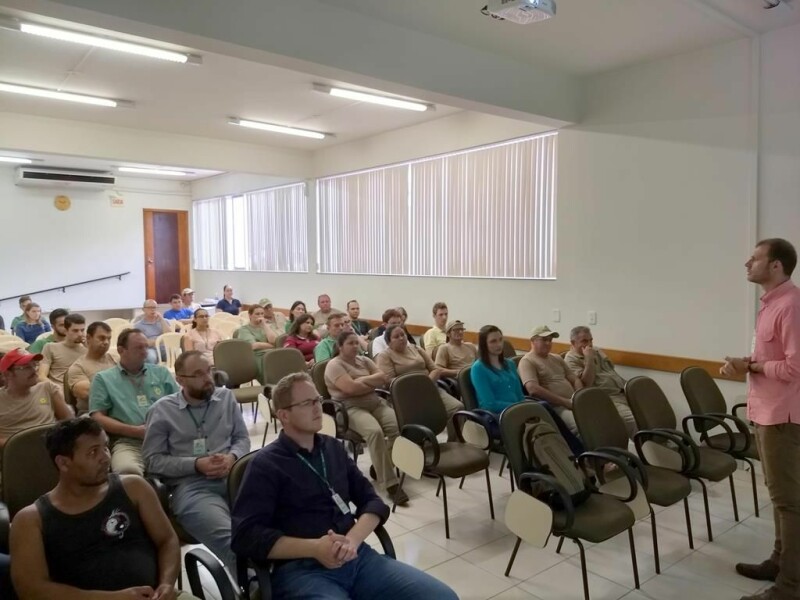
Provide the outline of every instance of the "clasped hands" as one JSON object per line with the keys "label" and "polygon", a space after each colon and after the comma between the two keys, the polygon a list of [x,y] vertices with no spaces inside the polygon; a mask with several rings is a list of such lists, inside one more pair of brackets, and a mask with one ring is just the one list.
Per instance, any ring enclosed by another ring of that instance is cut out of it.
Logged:
{"label": "clasped hands", "polygon": [[329,569],[335,569],[356,558],[359,545],[345,535],[338,534],[330,530],[317,540],[317,549],[314,558],[324,566]]}

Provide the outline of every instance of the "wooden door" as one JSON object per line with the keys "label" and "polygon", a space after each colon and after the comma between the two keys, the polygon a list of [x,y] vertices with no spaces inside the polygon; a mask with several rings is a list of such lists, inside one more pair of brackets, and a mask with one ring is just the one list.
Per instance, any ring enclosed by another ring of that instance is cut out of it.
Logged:
{"label": "wooden door", "polygon": [[188,211],[162,210],[144,209],[144,248],[146,287],[146,298],[155,300],[159,303],[168,303],[170,296],[189,286]]}

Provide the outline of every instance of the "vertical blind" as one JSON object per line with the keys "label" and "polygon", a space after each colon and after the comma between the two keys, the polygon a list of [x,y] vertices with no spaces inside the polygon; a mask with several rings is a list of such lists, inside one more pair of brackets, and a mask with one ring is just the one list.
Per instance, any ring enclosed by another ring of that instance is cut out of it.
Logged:
{"label": "vertical blind", "polygon": [[194,268],[198,270],[236,270],[294,272],[308,272],[307,233],[307,214],[305,184],[301,183],[250,192],[235,196],[225,196],[197,201],[193,205],[193,252]]}
{"label": "vertical blind", "polygon": [[555,279],[555,191],[557,134],[550,133],[376,169],[317,179],[318,262],[320,272],[420,276]]}

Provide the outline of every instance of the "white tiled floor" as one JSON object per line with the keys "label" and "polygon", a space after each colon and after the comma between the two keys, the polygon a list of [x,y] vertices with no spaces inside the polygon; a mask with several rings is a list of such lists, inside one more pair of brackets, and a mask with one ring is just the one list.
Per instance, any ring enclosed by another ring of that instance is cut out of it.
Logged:
{"label": "white tiled floor", "polygon": [[[463,490],[458,490],[458,481],[449,481],[448,488],[451,539],[445,539],[442,500],[435,495],[437,480],[408,481],[405,488],[410,498],[409,505],[392,514],[386,527],[393,540],[398,559],[423,569],[451,586],[463,600],[501,599],[578,600],[583,598],[578,548],[567,540],[560,555],[555,553],[556,543],[552,540],[544,550],[521,544],[510,578],[504,572],[516,538],[506,528],[502,519],[510,491],[507,470],[502,478],[498,476],[500,457],[492,457],[491,482],[496,518],[493,522],[489,516],[485,477],[481,474],[468,477]],[[695,544],[695,550],[689,550],[682,504],[662,509],[656,507],[662,573],[656,576],[653,561],[653,547],[649,520],[637,523],[634,530],[641,585],[640,591],[634,588],[627,534],[622,535],[597,545],[585,544],[591,599],[597,600],[735,600],[745,594],[751,594],[766,586],[739,576],[734,571],[735,562],[745,561],[756,562],[768,557],[772,547],[773,526],[771,506],[760,475],[758,488],[761,518],[754,517],[750,473],[740,469],[734,476],[741,522],[734,522],[728,481],[709,485],[709,495],[714,541],[708,542],[701,494],[698,486],[690,498],[690,508]],[[260,446],[265,424],[262,416],[252,425],[249,411],[245,409],[254,450]],[[359,457],[358,464],[366,476],[370,463],[368,453]],[[267,444],[276,437],[270,428]]]}

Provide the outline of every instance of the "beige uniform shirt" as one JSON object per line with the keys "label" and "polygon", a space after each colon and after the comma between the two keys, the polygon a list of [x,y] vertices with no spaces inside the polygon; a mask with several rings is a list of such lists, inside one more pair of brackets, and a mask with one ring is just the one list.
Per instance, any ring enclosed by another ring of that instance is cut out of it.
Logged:
{"label": "beige uniform shirt", "polygon": [[355,366],[338,357],[331,359],[325,367],[325,382],[331,397],[335,400],[343,401],[346,405],[373,410],[380,402],[380,398],[373,392],[364,395],[354,396],[349,396],[335,385],[337,380],[344,375],[348,375],[354,380],[360,377],[376,374],[379,370],[376,364],[368,358],[363,356],[356,356]]}
{"label": "beige uniform shirt", "polygon": [[[97,373],[116,365],[117,361],[109,354],[105,354],[100,361],[90,359],[85,355],[74,362],[69,368],[66,375],[69,388],[71,391],[76,384],[82,381],[87,381],[91,383]],[[85,399],[76,399],[78,411],[88,411],[88,397]]]}
{"label": "beige uniform shirt", "polygon": [[57,384],[63,385],[64,378],[69,368],[73,363],[86,354],[87,350],[85,346],[81,345],[70,346],[63,342],[47,344],[42,351],[43,357],[42,363],[49,365],[48,379]]}
{"label": "beige uniform shirt", "polygon": [[518,371],[523,384],[531,382],[544,388],[553,393],[565,398],[571,398],[575,390],[572,385],[567,379],[568,368],[564,359],[554,354],[549,354],[547,358],[540,358],[531,350],[519,362]]}
{"label": "beige uniform shirt", "polygon": [[[605,390],[611,395],[624,395],[624,388],[626,380],[618,374],[609,358],[599,349],[595,347],[595,377],[591,387],[597,387]],[[565,355],[565,361],[568,367],[579,377],[585,367],[585,358],[578,353],[573,348]]]}
{"label": "beige uniform shirt", "polygon": [[403,353],[399,353],[393,350],[389,347],[377,356],[377,365],[381,370],[392,378],[408,373],[418,372],[427,373],[436,369],[435,365],[431,359],[426,353],[415,346],[409,344]]}
{"label": "beige uniform shirt", "polygon": [[476,346],[471,343],[463,342],[458,346],[449,343],[439,347],[436,354],[435,363],[436,366],[447,369],[459,370],[471,366],[478,356],[478,351]]}
{"label": "beige uniform shirt", "polygon": [[50,424],[56,422],[53,403],[60,391],[57,385],[49,381],[45,381],[35,384],[26,396],[20,397],[11,395],[6,388],[0,388],[0,437],[7,439],[12,435],[24,429],[40,425]]}

